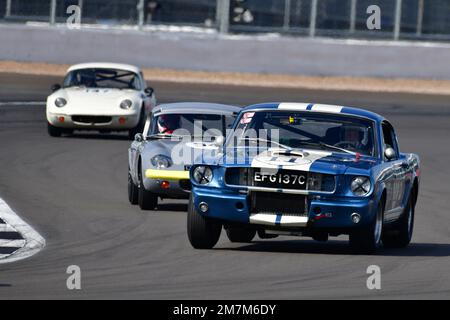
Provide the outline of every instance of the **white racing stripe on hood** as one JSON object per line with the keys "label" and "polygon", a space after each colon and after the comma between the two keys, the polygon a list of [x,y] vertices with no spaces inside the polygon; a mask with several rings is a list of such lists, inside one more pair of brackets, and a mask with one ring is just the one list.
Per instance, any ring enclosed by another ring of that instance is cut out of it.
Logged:
{"label": "white racing stripe on hood", "polygon": [[[302,171],[308,172],[313,164],[315,162],[332,154],[331,152],[305,150],[301,152],[296,150],[294,155],[286,155],[279,153],[283,151],[276,149],[278,150],[268,150],[262,153],[253,159],[250,167],[257,168],[276,169],[280,169]],[[299,156],[300,153],[303,156]]]}

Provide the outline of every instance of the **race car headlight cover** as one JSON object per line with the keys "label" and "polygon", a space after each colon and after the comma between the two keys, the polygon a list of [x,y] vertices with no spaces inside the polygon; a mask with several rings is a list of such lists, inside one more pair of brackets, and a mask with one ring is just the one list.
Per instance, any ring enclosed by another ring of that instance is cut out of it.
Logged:
{"label": "race car headlight cover", "polygon": [[55,105],[59,108],[60,108],[64,107],[67,103],[67,101],[63,98],[60,97],[55,100]]}
{"label": "race car headlight cover", "polygon": [[359,196],[364,196],[368,195],[371,189],[371,182],[369,178],[367,177],[361,176],[357,176],[352,179],[351,186],[351,190],[354,195]]}
{"label": "race car headlight cover", "polygon": [[125,100],[123,100],[120,104],[120,108],[126,110],[131,108],[133,103],[131,100],[127,99]]}
{"label": "race car headlight cover", "polygon": [[199,166],[193,169],[192,176],[194,182],[200,185],[206,185],[212,182],[213,178],[213,172],[211,168],[207,166]]}
{"label": "race car headlight cover", "polygon": [[164,155],[155,155],[151,160],[152,165],[159,169],[164,169],[169,168],[172,164],[172,160],[168,157]]}

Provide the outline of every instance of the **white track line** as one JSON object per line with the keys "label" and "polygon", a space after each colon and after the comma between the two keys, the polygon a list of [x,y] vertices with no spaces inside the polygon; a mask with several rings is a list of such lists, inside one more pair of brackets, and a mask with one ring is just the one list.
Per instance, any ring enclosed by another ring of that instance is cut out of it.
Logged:
{"label": "white track line", "polygon": [[25,246],[26,244],[26,240],[10,240],[0,239],[0,247],[6,247],[21,248]]}
{"label": "white track line", "polygon": [[42,106],[46,105],[46,102],[40,101],[23,101],[25,102],[17,101],[13,101],[11,102],[0,102],[0,107],[3,106]]}
{"label": "white track line", "polygon": [[14,228],[7,224],[0,224],[0,232],[17,232]]}
{"label": "white track line", "polygon": [[30,226],[26,223],[0,198],[0,218],[8,225],[16,231],[20,233],[24,240],[0,240],[0,246],[9,247],[19,247],[19,249],[10,255],[0,255],[0,264],[21,260],[29,257],[37,253],[45,247],[45,239]]}

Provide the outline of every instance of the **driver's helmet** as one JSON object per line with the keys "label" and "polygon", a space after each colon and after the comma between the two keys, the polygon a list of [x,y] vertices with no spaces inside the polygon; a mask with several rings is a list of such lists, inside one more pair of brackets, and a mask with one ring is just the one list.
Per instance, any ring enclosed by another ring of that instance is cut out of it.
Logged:
{"label": "driver's helmet", "polygon": [[162,115],[158,117],[157,124],[159,133],[166,134],[173,134],[174,131],[180,128],[180,116],[178,115],[173,114],[170,114],[166,115]]}
{"label": "driver's helmet", "polygon": [[341,132],[341,141],[352,142],[356,145],[362,144],[365,137],[365,134],[364,129],[358,126],[343,126]]}

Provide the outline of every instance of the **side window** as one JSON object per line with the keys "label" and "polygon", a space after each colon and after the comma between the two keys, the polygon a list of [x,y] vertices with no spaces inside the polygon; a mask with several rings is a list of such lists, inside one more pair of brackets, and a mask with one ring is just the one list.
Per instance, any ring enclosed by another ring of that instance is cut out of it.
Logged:
{"label": "side window", "polygon": [[392,127],[389,123],[385,122],[382,125],[383,133],[384,145],[383,152],[388,148],[393,148],[396,153],[396,158],[398,158],[399,157],[398,150],[397,142],[395,133]]}
{"label": "side window", "polygon": [[147,119],[144,127],[144,131],[143,132],[146,137],[152,134],[153,130],[152,128],[153,120],[153,114],[150,114]]}
{"label": "side window", "polygon": [[130,82],[130,87],[136,90],[142,90],[141,86],[141,82],[139,77],[140,76],[136,75],[132,78],[131,84]]}

